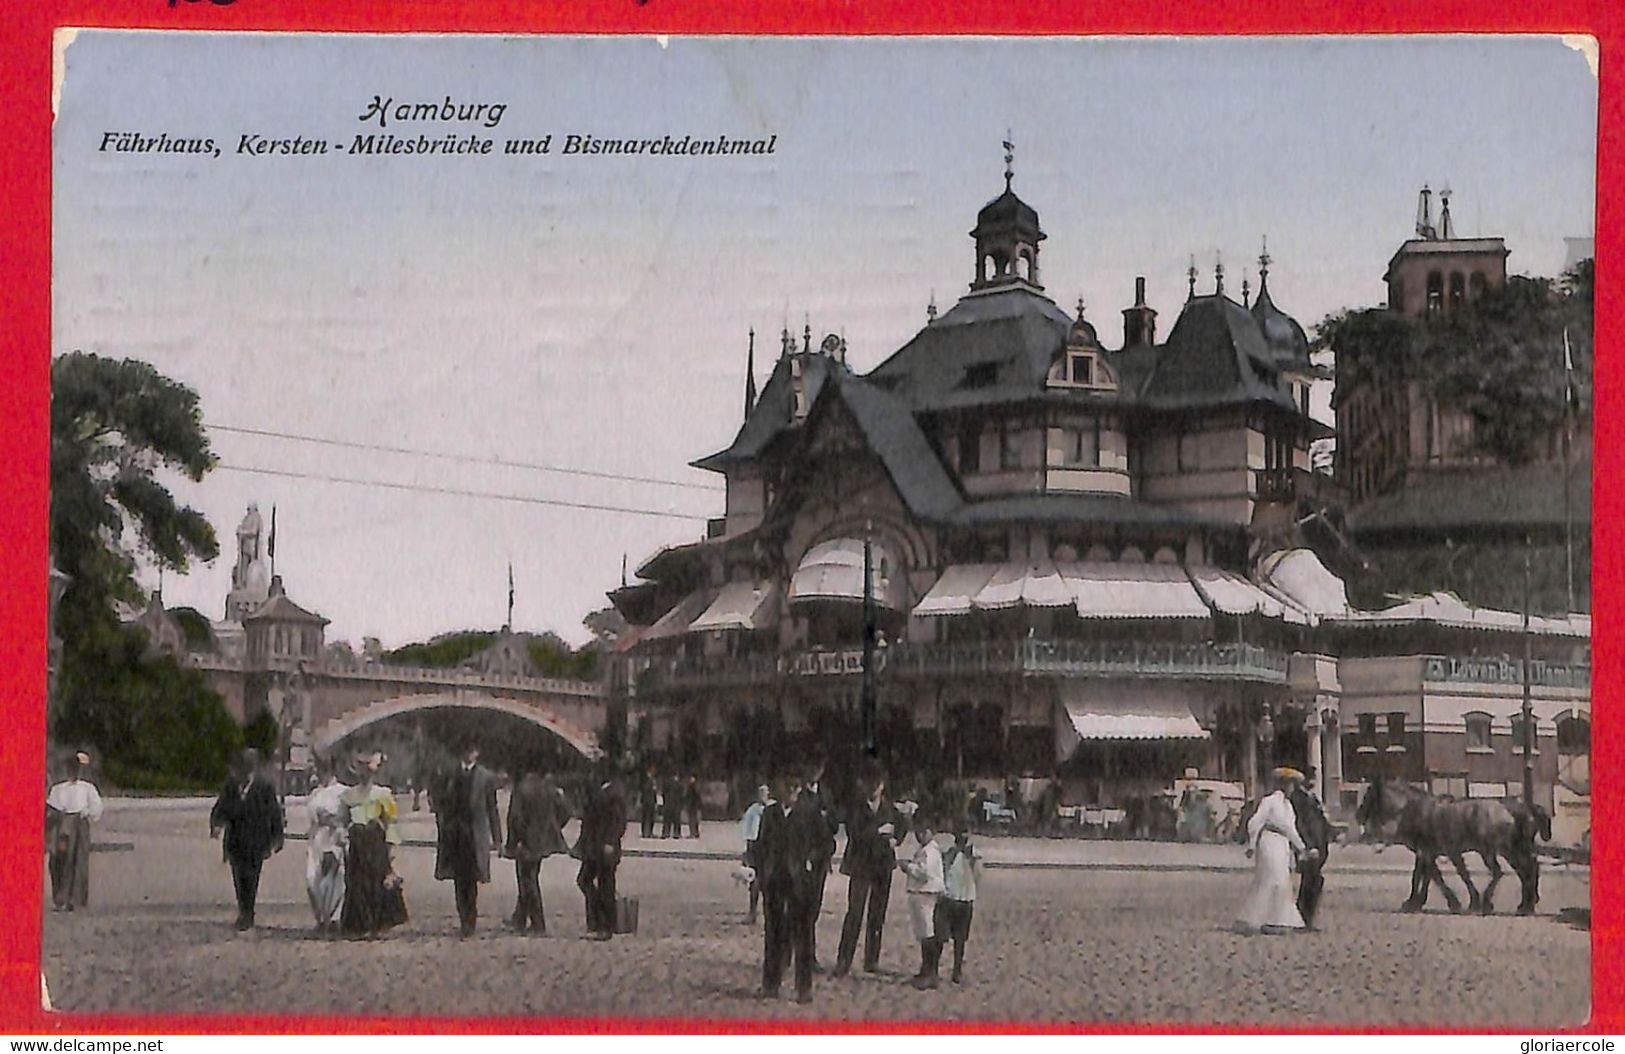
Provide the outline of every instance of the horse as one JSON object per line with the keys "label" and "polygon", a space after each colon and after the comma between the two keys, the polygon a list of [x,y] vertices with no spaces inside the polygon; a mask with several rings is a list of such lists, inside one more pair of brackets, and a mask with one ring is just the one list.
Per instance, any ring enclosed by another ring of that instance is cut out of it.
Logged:
{"label": "horse", "polygon": [[[1543,809],[1485,799],[1456,800],[1437,796],[1405,783],[1388,784],[1379,779],[1373,782],[1357,808],[1356,818],[1369,837],[1405,845],[1416,854],[1410,897],[1401,905],[1404,911],[1419,911],[1425,904],[1430,883],[1438,883],[1453,914],[1462,910],[1459,899],[1444,880],[1437,863],[1437,856],[1448,856],[1469,893],[1468,910],[1488,915],[1493,912],[1493,894],[1503,875],[1499,860],[1505,858],[1519,878],[1522,892],[1517,914],[1532,914],[1538,899],[1538,863],[1534,851],[1536,837],[1550,838],[1550,819]],[[1472,883],[1464,857],[1467,852],[1477,853],[1490,873],[1491,880],[1482,893]]]}

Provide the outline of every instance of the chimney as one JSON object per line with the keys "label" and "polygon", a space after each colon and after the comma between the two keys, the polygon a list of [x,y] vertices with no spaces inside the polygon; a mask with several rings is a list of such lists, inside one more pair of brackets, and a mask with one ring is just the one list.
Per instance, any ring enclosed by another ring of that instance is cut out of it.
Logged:
{"label": "chimney", "polygon": [[1145,277],[1136,277],[1136,289],[1134,306],[1123,310],[1124,322],[1124,347],[1149,346],[1155,344],[1155,326],[1156,312],[1145,303]]}

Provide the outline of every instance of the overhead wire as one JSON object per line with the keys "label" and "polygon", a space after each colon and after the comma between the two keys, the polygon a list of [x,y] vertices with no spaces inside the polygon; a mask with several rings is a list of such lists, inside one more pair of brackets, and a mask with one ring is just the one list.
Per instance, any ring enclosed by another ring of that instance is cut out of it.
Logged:
{"label": "overhead wire", "polygon": [[411,483],[268,468],[217,462],[214,469],[266,476],[372,487],[402,491],[475,498],[585,510],[621,513],[690,521],[701,521],[709,519],[707,515],[631,506],[577,501],[528,495]]}
{"label": "overhead wire", "polygon": [[554,473],[624,482],[631,482],[698,490],[715,493],[721,489],[711,484],[577,468],[491,456],[481,456],[394,445],[337,439],[322,436],[205,422],[205,427],[211,431],[301,442],[333,447],[434,458],[438,459]]}

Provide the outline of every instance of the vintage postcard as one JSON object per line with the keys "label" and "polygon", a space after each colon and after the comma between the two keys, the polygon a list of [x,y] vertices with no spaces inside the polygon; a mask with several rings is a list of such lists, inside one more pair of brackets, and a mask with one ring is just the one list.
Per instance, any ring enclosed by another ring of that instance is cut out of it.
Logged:
{"label": "vintage postcard", "polygon": [[52,164],[51,627],[42,973],[62,1011],[659,1019],[1556,1029],[1590,1014],[1592,304],[1598,85],[1595,41],[1554,36],[1000,39],[658,38],[153,33],[60,31]]}

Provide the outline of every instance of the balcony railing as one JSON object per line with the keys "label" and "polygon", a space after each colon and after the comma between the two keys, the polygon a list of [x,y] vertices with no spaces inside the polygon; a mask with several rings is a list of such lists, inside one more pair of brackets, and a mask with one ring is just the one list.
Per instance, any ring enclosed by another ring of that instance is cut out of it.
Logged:
{"label": "balcony railing", "polygon": [[[876,651],[877,673],[886,679],[990,674],[1040,676],[1080,675],[1251,680],[1283,684],[1287,675],[1287,655],[1256,646],[1141,642],[1111,643],[1027,639],[950,644],[900,644]],[[856,649],[720,659],[653,659],[639,686],[641,691],[663,687],[749,685],[787,678],[858,677],[862,672],[862,652]]]}
{"label": "balcony railing", "polygon": [[[1523,660],[1499,658],[1428,656],[1424,658],[1423,679],[1429,682],[1452,682],[1520,686],[1523,682]],[[1530,682],[1533,686],[1587,689],[1591,686],[1591,667],[1587,664],[1565,664],[1531,660]]]}

